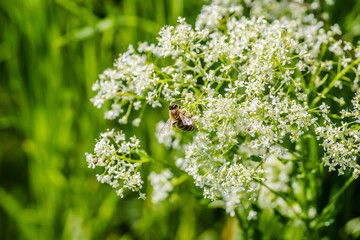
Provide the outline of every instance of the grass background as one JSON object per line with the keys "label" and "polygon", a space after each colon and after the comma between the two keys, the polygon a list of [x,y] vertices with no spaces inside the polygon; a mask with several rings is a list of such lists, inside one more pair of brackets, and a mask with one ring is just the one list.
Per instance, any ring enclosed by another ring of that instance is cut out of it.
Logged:
{"label": "grass background", "polygon": [[[199,200],[197,195],[189,191],[190,180],[167,201],[155,207],[148,201],[138,200],[136,195],[129,194],[125,199],[120,199],[110,187],[97,183],[94,170],[87,168],[84,153],[91,152],[99,133],[110,127],[119,127],[113,122],[103,120],[103,112],[95,108],[88,100],[95,94],[90,90],[99,73],[111,66],[115,58],[131,44],[136,46],[139,41],[155,42],[158,32],[163,25],[175,25],[178,16],[185,16],[192,25],[201,8],[201,2],[186,0],[108,0],[102,1],[86,0],[13,0],[0,2],[0,169],[0,239],[192,239],[229,239],[236,236],[236,221],[225,214],[223,210],[209,208]],[[329,8],[330,22],[339,24],[343,30],[345,39],[354,42],[360,40],[360,0],[336,0],[334,6]],[[351,235],[344,234],[344,226],[349,220],[359,216],[359,184],[357,180],[345,193],[334,214],[335,223],[323,231],[332,239],[352,239]],[[166,120],[166,111],[159,110],[145,113],[149,120],[142,123],[136,134],[143,139],[143,147],[153,156],[163,159],[169,158],[166,151],[153,141],[155,121]],[[319,208],[324,207],[332,194],[345,182],[345,178],[337,177],[335,172],[324,175],[322,187],[323,194],[318,203]]]}

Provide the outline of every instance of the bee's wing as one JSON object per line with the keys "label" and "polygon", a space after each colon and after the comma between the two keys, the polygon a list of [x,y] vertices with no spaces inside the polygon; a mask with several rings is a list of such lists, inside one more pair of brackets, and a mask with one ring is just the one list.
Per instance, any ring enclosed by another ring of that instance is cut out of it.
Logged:
{"label": "bee's wing", "polygon": [[185,125],[189,126],[193,124],[193,122],[190,116],[187,116],[182,113],[179,113],[179,115],[184,125]]}
{"label": "bee's wing", "polygon": [[172,124],[172,120],[169,118],[165,124],[163,126],[160,131],[160,134],[158,135],[162,136],[166,134],[171,128]]}

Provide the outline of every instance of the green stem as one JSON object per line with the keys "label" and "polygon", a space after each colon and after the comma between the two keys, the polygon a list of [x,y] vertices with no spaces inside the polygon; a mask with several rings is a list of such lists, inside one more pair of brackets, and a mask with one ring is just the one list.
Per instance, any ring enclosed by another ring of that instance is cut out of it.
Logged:
{"label": "green stem", "polygon": [[116,154],[116,156],[120,159],[130,163],[138,163],[140,164],[151,161],[151,159],[147,158],[145,158],[138,160],[127,157],[122,155]]}
{"label": "green stem", "polygon": [[299,219],[303,219],[304,221],[304,217],[299,214],[299,213],[294,210],[294,206],[290,203],[292,202],[296,204],[298,204],[298,202],[288,197],[282,193],[276,191],[272,189],[260,180],[256,179],[253,179],[261,185],[268,189],[271,192],[279,197],[281,197],[289,207],[294,213],[294,214],[298,216]]}
{"label": "green stem", "polygon": [[189,175],[185,174],[181,175],[180,177],[176,178],[174,178],[171,182],[174,187],[181,184],[187,180],[189,179]]}
{"label": "green stem", "polygon": [[118,90],[117,95],[122,96],[132,97],[136,99],[145,99],[145,97],[131,93],[127,92],[119,91]]}
{"label": "green stem", "polygon": [[143,105],[140,112],[139,117],[141,120],[142,118],[146,108],[147,104],[143,104]]}
{"label": "green stem", "polygon": [[240,229],[241,229],[243,233],[243,238],[241,238],[245,240],[249,239],[247,228],[245,225],[245,224],[239,212],[240,211],[236,211],[235,209],[235,214],[237,219],[238,219]]}
{"label": "green stem", "polygon": [[155,160],[155,159],[149,157],[150,161],[153,162],[159,162],[172,169],[187,175],[189,174],[180,168],[176,166],[175,165],[168,162],[164,160],[158,159]]}
{"label": "green stem", "polygon": [[326,217],[334,206],[337,200],[350,185],[354,180],[354,178],[352,177],[350,177],[338,192],[332,198],[329,203],[322,211],[317,218],[317,219],[314,220],[315,224],[314,229],[316,230],[320,228],[326,219]]}
{"label": "green stem", "polygon": [[129,105],[126,113],[125,116],[122,117],[125,117],[127,120],[129,116],[132,108],[132,104],[133,103],[129,102]]}
{"label": "green stem", "polygon": [[342,77],[355,65],[360,63],[360,58],[357,59],[341,71],[340,71],[330,83],[328,87],[327,87],[313,100],[311,104],[310,103],[311,108],[315,106],[321,99],[322,98],[329,92],[337,81]]}

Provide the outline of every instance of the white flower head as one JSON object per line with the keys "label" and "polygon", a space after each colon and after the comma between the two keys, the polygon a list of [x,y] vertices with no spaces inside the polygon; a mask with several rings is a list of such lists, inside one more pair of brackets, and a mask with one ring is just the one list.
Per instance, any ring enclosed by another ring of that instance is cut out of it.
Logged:
{"label": "white flower head", "polygon": [[169,169],[165,169],[160,172],[162,173],[156,174],[155,172],[151,172],[148,178],[151,182],[152,188],[153,186],[153,191],[151,196],[152,202],[156,204],[157,203],[163,200],[167,197],[169,192],[173,190],[173,187],[169,179],[171,179],[173,175],[170,171]]}
{"label": "white flower head", "polygon": [[[193,178],[195,185],[202,189],[204,198],[224,201],[224,206],[229,215],[234,215],[242,203],[248,203],[268,197],[286,215],[294,214],[282,199],[259,187],[259,183],[267,179],[269,186],[281,192],[289,192],[293,163],[284,163],[281,159],[291,158],[298,159],[301,141],[310,135],[316,136],[324,151],[323,164],[331,170],[338,170],[339,174],[344,174],[346,169],[352,169],[354,178],[358,177],[360,106],[359,88],[360,48],[337,38],[341,31],[337,24],[328,29],[313,15],[306,12],[310,9],[318,9],[319,4],[317,0],[307,7],[300,1],[283,1],[245,0],[244,4],[248,9],[245,15],[244,8],[232,0],[215,0],[209,5],[203,7],[193,27],[180,17],[176,26],[165,26],[160,30],[157,44],[141,43],[136,51],[132,46],[116,60],[112,69],[106,69],[93,86],[97,94],[91,100],[96,107],[108,106],[104,118],[117,119],[120,124],[127,124],[130,115],[133,126],[139,126],[145,106],[160,107],[167,102],[179,102],[185,114],[189,114],[197,128],[192,132],[169,131],[162,134],[163,120],[156,127],[156,136],[159,142],[178,153],[176,165]],[[138,169],[142,163],[130,157],[141,156],[148,161],[149,157],[140,148],[140,141],[134,136],[128,142],[122,133],[109,132],[101,135],[95,146],[94,153],[85,155],[89,167],[105,166],[105,173],[97,176],[99,180],[117,188],[118,195],[123,196],[123,188],[141,192],[142,182]],[[158,202],[166,198],[173,187],[170,180],[173,174],[166,169],[159,174],[151,173],[149,179],[154,187],[152,202]],[[350,89],[357,93],[352,101],[352,107],[338,113],[345,122],[339,123],[334,120],[330,100],[346,107],[347,96],[328,97],[331,88]],[[249,211],[248,220],[255,219],[256,213]],[[284,150],[284,146],[294,145],[291,153]],[[349,51],[354,51],[357,61],[350,57]],[[300,184],[293,182],[293,186],[296,190]]]}

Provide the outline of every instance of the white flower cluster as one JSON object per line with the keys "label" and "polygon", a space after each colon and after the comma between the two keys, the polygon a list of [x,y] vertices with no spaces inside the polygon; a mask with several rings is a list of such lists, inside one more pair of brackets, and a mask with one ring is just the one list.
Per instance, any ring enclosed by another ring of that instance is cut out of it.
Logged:
{"label": "white flower cluster", "polygon": [[[145,99],[154,106],[161,106],[157,98],[156,93],[152,95],[149,91],[154,89],[159,79],[155,77],[154,66],[153,64],[146,64],[146,56],[142,56],[135,54],[132,46],[130,44],[128,51],[120,56],[115,63],[114,66],[117,70],[109,69],[105,70],[100,76],[98,81],[93,86],[93,91],[98,91],[97,95],[93,98],[91,100],[95,106],[99,108],[107,101],[111,101],[111,108],[106,111],[104,117],[107,119],[114,119],[120,116],[124,111],[124,106],[128,103],[130,103],[126,112],[119,120],[120,123],[126,123],[131,111],[132,105],[136,111],[141,108],[142,104],[141,100],[145,98],[144,93],[149,93]],[[134,126],[138,125],[139,120],[134,121]]]}
{"label": "white flower cluster", "polygon": [[[343,171],[349,166],[358,172],[360,166],[356,164],[359,152],[354,150],[359,144],[359,135],[356,129],[335,126],[323,110],[326,106],[318,106],[318,102],[332,89],[342,89],[346,73],[360,62],[360,57],[355,61],[347,55],[348,51],[355,49],[356,55],[358,50],[349,43],[335,38],[340,32],[338,25],[326,30],[323,22],[316,19],[313,14],[306,14],[307,8],[298,1],[289,1],[246,0],[244,5],[250,8],[251,18],[246,17],[238,1],[216,1],[212,4],[204,7],[198,18],[194,28],[181,17],[177,26],[166,26],[160,31],[157,45],[145,43],[140,44],[136,52],[131,46],[128,51],[120,55],[113,68],[105,71],[92,88],[99,92],[92,100],[95,106],[100,107],[108,100],[111,106],[105,113],[105,117],[111,119],[118,118],[120,123],[126,123],[132,108],[139,109],[142,105],[161,106],[160,102],[179,102],[188,112],[192,113],[197,129],[192,141],[182,146],[176,141],[176,147],[184,150],[184,156],[177,159],[177,165],[194,178],[194,183],[204,189],[204,197],[214,200],[223,199],[226,210],[233,215],[236,208],[241,202],[255,199],[258,185],[266,176],[266,165],[262,164],[273,154],[280,155],[287,153],[280,147],[285,141],[297,142],[315,126],[319,126],[315,133],[321,137],[326,154],[323,161],[332,169],[339,165]],[[353,112],[344,112],[344,117],[355,117],[358,124],[359,101],[356,97]],[[159,140],[169,146],[175,144],[169,135]],[[318,117],[327,119],[323,127],[318,122]],[[338,102],[345,101],[339,97]],[[127,111],[122,110],[127,105]]]}
{"label": "white flower cluster", "polygon": [[[336,166],[340,175],[344,174],[344,172],[348,167],[352,169],[354,178],[358,178],[360,173],[360,166],[357,161],[360,154],[360,94],[356,94],[352,102],[353,106],[353,110],[341,110],[342,118],[349,118],[351,121],[343,122],[339,126],[334,123],[332,123],[328,117],[324,117],[326,122],[323,127],[318,127],[316,130],[318,137],[323,139],[323,145],[325,153],[322,159],[324,164],[329,167],[330,170],[336,170]],[[325,116],[329,109],[323,106],[323,115]]]}
{"label": "white flower cluster", "polygon": [[236,207],[240,204],[242,199],[255,200],[258,184],[253,180],[258,178],[264,171],[260,168],[256,170],[254,166],[247,162],[248,167],[241,161],[241,157],[235,154],[230,157],[224,156],[226,146],[222,146],[223,144],[218,142],[213,138],[211,138],[209,133],[198,132],[195,137],[193,142],[186,147],[185,160],[178,161],[178,165],[182,167],[189,175],[193,176],[196,185],[204,189],[204,197],[214,201],[220,198],[224,200],[226,211],[230,213],[230,215],[234,216]]}
{"label": "white flower cluster", "polygon": [[169,180],[173,177],[173,175],[169,169],[165,169],[160,172],[162,173],[156,174],[155,172],[151,172],[148,178],[151,182],[152,188],[153,186],[153,191],[151,197],[153,203],[157,203],[163,200],[168,196],[168,192],[170,192],[173,190],[173,186]]}
{"label": "white flower cluster", "polygon": [[115,132],[115,129],[102,133],[94,148],[94,154],[86,153],[86,158],[89,168],[95,168],[97,165],[105,168],[104,173],[96,175],[99,182],[108,184],[112,187],[116,189],[116,193],[121,197],[123,197],[124,188],[139,192],[140,198],[145,198],[145,194],[140,192],[143,183],[140,174],[137,170],[146,159],[138,160],[132,159],[133,155],[139,153],[140,142],[135,136],[130,138],[129,143],[125,138],[125,134],[121,132]]}

